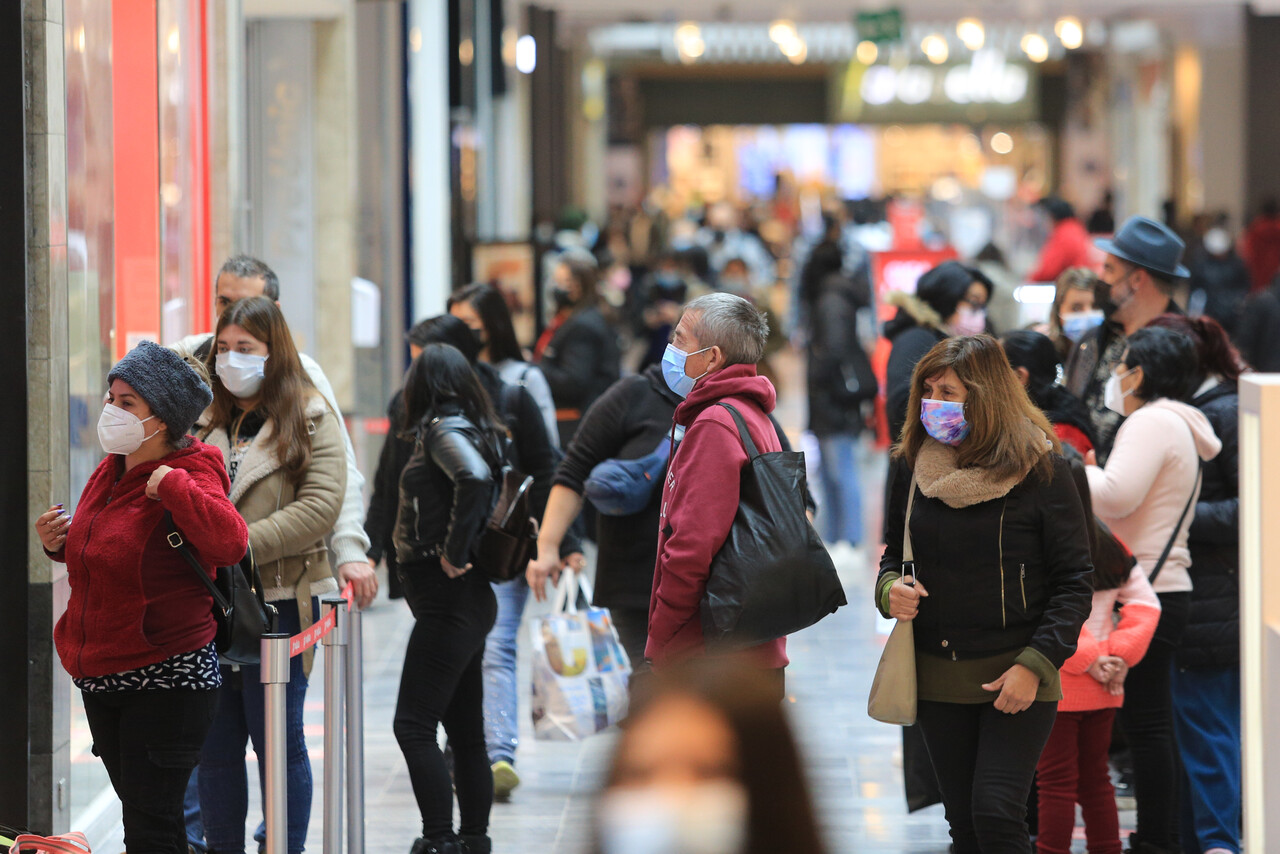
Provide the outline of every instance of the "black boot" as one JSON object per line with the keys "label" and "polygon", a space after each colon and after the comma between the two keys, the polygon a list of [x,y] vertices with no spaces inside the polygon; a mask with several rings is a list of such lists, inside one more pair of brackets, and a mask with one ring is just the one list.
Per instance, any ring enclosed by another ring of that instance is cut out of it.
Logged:
{"label": "black boot", "polygon": [[417,838],[411,848],[410,854],[461,854],[459,843],[452,834],[428,838]]}
{"label": "black boot", "polygon": [[460,834],[459,841],[459,854],[491,854],[492,848],[491,840],[487,835],[465,834]]}

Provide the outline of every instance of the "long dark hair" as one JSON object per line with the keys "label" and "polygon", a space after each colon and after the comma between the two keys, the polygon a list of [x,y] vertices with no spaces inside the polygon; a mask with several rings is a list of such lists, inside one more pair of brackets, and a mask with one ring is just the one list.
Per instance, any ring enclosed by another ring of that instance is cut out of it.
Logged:
{"label": "long dark hair", "polygon": [[1069,424],[1082,432],[1092,446],[1097,444],[1088,410],[1085,404],[1057,383],[1060,366],[1057,349],[1050,338],[1040,333],[1027,330],[1016,330],[1002,335],[1001,342],[1012,368],[1025,368],[1028,373],[1027,392],[1033,403],[1044,412],[1051,422]]}
{"label": "long dark hair", "polygon": [[[747,790],[749,810],[747,839],[743,854],[772,854],[787,851],[821,854],[826,851],[819,832],[798,748],[774,687],[758,675],[708,660],[696,660],[664,671],[636,687],[628,720],[638,721],[669,699],[687,698],[718,712],[733,734],[738,753],[738,782]],[[606,791],[618,784],[629,729],[624,729],[605,783]]]}
{"label": "long dark hair", "polygon": [[405,419],[400,429],[405,433],[414,433],[426,419],[457,409],[489,440],[499,445],[506,432],[495,412],[491,401],[464,355],[454,347],[443,344],[428,344],[410,366],[406,375],[403,389]]}
{"label": "long dark hair", "polygon": [[481,347],[474,334],[461,319],[449,314],[443,314],[418,322],[410,331],[407,336],[410,343],[423,348],[429,344],[446,344],[455,348],[473,365],[477,360]]}
{"label": "long dark hair", "polygon": [[[317,392],[301,363],[290,331],[281,311],[273,300],[262,296],[243,299],[233,303],[224,310],[217,323],[214,342],[206,358],[205,367],[211,377],[216,377],[217,338],[227,326],[238,326],[254,338],[267,345],[269,354],[264,367],[264,376],[257,408],[273,426],[273,449],[290,481],[297,484],[309,465],[312,455],[312,442],[305,411],[309,397]],[[212,382],[213,400],[210,409],[209,428],[220,427],[231,432],[232,410],[240,404],[221,382]]]}
{"label": "long dark hair", "polygon": [[452,311],[453,306],[462,302],[469,304],[479,317],[485,333],[490,361],[495,364],[508,360],[525,361],[515,333],[511,314],[505,298],[498,288],[486,283],[476,283],[462,287],[450,296],[447,303],[447,310]]}
{"label": "long dark hair", "polygon": [[1235,385],[1242,373],[1250,371],[1250,367],[1230,339],[1227,333],[1217,320],[1208,316],[1193,318],[1179,314],[1164,314],[1151,321],[1148,326],[1165,328],[1188,336],[1194,342],[1199,362],[1201,382],[1208,375],[1216,375],[1229,385]]}

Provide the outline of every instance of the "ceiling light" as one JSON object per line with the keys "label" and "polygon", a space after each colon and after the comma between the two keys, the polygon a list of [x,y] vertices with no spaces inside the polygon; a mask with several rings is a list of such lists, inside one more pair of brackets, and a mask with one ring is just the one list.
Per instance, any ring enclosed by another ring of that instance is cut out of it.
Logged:
{"label": "ceiling light", "polygon": [[518,71],[524,74],[532,74],[536,67],[537,57],[537,49],[535,37],[527,34],[519,37],[516,43],[515,64]]}
{"label": "ceiling light", "polygon": [[935,64],[940,64],[946,61],[949,55],[949,50],[946,39],[940,35],[936,34],[932,34],[925,37],[921,44],[921,49],[929,60]]}
{"label": "ceiling light", "polygon": [[992,136],[990,144],[992,150],[996,153],[1002,155],[1008,155],[1013,149],[1013,139],[1008,133],[1002,132],[998,132]]}
{"label": "ceiling light", "polygon": [[1045,62],[1049,55],[1049,46],[1047,40],[1037,33],[1027,33],[1021,40],[1020,47],[1030,60],[1037,63]]}
{"label": "ceiling light", "polygon": [[780,46],[794,40],[799,36],[795,25],[793,21],[786,19],[777,19],[771,23],[769,30],[769,36],[772,41]]}
{"label": "ceiling light", "polygon": [[958,37],[970,51],[976,51],[982,48],[985,42],[985,28],[979,19],[973,17],[961,18],[957,23],[956,32]]}
{"label": "ceiling light", "polygon": [[877,61],[879,54],[879,50],[876,44],[868,40],[864,40],[857,45],[856,54],[858,61],[864,65],[872,65]]}
{"label": "ceiling light", "polygon": [[1066,49],[1073,50],[1082,46],[1084,38],[1084,33],[1082,25],[1078,18],[1071,16],[1064,16],[1055,23],[1055,33]]}
{"label": "ceiling light", "polygon": [[705,42],[702,38],[700,28],[695,22],[684,22],[675,30],[675,42],[680,61],[687,64],[694,62],[705,53]]}

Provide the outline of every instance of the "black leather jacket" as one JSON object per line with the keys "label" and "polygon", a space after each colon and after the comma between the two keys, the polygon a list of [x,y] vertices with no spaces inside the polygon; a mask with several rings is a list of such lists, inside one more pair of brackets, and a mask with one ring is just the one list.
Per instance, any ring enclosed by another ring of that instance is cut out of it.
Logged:
{"label": "black leather jacket", "polygon": [[453,566],[464,567],[473,560],[478,540],[492,512],[496,499],[502,456],[500,447],[460,414],[453,412],[430,415],[418,429],[414,451],[400,476],[400,501],[394,538],[398,562],[402,568],[415,563],[435,562],[442,554]]}
{"label": "black leather jacket", "polygon": [[[1081,627],[1091,610],[1092,590],[1087,575],[1093,570],[1084,512],[1067,460],[1055,456],[1053,478],[1048,483],[1033,471],[1004,497],[957,509],[916,492],[911,529],[917,577],[931,595],[921,600],[914,624],[916,652],[958,659],[984,657],[1030,646],[1059,668],[1075,651]],[[880,573],[901,573],[903,526],[911,475],[908,465],[898,465],[886,517],[886,545]]]}

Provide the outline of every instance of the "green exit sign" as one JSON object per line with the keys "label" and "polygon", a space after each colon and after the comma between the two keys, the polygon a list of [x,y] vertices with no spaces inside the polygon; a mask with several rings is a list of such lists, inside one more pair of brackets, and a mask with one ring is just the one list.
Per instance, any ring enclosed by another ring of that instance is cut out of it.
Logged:
{"label": "green exit sign", "polygon": [[902,32],[902,14],[900,9],[893,8],[875,12],[858,12],[855,17],[855,24],[858,37],[860,41],[870,41],[876,44],[901,41]]}

